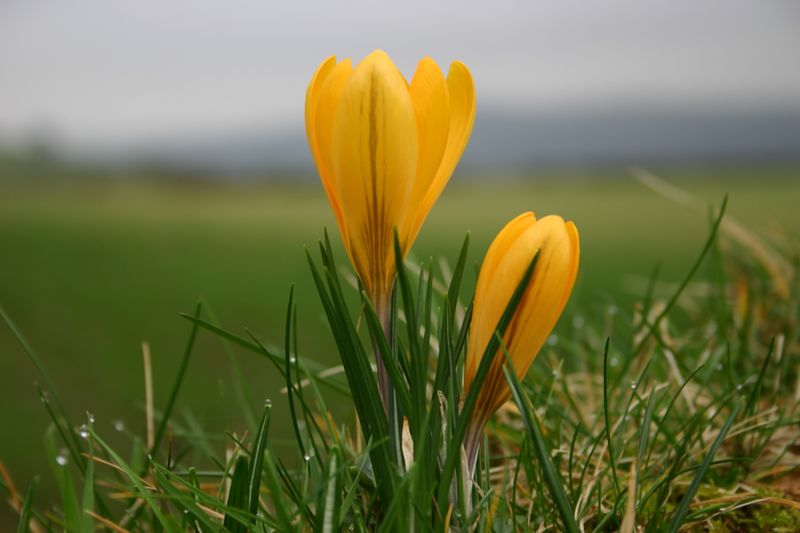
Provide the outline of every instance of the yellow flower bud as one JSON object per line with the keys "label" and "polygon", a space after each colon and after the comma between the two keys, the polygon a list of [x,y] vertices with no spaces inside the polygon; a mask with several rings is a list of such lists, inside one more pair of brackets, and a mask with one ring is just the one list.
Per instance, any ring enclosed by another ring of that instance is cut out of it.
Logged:
{"label": "yellow flower bud", "polygon": [[312,77],[306,96],[306,131],[311,151],[337,222],[347,252],[376,309],[384,308],[395,277],[393,238],[396,227],[403,253],[408,251],[427,215],[451,176],[467,144],[474,123],[475,103],[474,86],[468,69],[458,61],[453,63],[446,78],[431,58],[422,58],[409,85],[385,51],[375,50],[353,69],[349,58],[339,62],[332,56],[322,63]]}
{"label": "yellow flower bud", "polygon": [[[468,341],[464,380],[464,395],[469,391],[482,357],[511,298],[537,251],[539,255],[534,271],[503,337],[503,345],[508,352],[515,374],[522,378],[553,329],[569,298],[577,275],[579,262],[579,237],[575,225],[557,216],[548,216],[537,221],[533,213],[527,212],[515,218],[502,229],[488,249],[479,274]],[[502,346],[495,354],[478,396],[467,441],[468,452],[474,457],[476,441],[489,417],[509,398],[510,392],[502,370],[507,360]]]}

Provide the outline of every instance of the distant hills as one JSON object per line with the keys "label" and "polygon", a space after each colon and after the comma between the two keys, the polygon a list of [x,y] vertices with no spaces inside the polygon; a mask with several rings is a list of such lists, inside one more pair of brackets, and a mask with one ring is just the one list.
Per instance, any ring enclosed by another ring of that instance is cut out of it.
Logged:
{"label": "distant hills", "polygon": [[[636,165],[674,163],[800,162],[800,110],[736,111],[627,109],[623,110],[606,109],[577,112],[530,112],[514,114],[507,111],[482,110],[478,113],[472,139],[462,162],[462,168],[475,170],[488,169],[519,169],[535,167],[608,165]],[[295,128],[277,132],[269,128],[195,134],[190,137],[169,139],[83,151],[81,156],[104,164],[121,165],[148,164],[186,170],[197,169],[227,175],[268,171],[286,171],[312,176],[312,164],[301,123]]]}

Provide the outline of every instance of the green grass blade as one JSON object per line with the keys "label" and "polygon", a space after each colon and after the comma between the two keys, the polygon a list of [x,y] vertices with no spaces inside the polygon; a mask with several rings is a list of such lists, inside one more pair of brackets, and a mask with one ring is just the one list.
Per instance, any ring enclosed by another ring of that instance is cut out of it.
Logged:
{"label": "green grass blade", "polygon": [[[88,415],[86,435],[88,443],[88,459],[86,462],[86,468],[84,476],[84,481],[82,507],[82,512],[80,517],[81,533],[92,533],[94,530],[94,520],[91,515],[94,511],[95,494],[94,487],[95,482],[94,475],[94,457],[93,444],[91,436],[91,430],[93,427],[93,417]],[[85,431],[82,427],[80,431]]]}
{"label": "green grass blade", "polygon": [[250,473],[248,487],[248,511],[253,515],[257,514],[259,502],[263,460],[266,446],[272,407],[272,402],[268,399],[265,403],[261,420],[255,440],[255,444],[252,452]]}
{"label": "green grass blade", "polygon": [[39,481],[39,477],[35,476],[32,480],[28,490],[22,510],[20,515],[20,519],[17,530],[17,533],[29,533],[30,529],[30,520],[35,491]]}
{"label": "green grass blade", "polygon": [[605,428],[605,434],[608,448],[609,462],[616,494],[619,495],[620,491],[619,483],[616,469],[614,448],[612,444],[611,425],[610,425],[608,401],[608,385],[609,381],[608,374],[608,357],[610,342],[610,338],[607,338],[604,349],[603,368],[603,409]]}
{"label": "green grass blade", "polygon": [[[248,511],[248,493],[250,472],[248,459],[244,456],[239,456],[237,460],[231,480],[229,493],[227,503],[227,507]],[[241,522],[231,513],[226,513],[223,524],[226,529],[231,533],[247,533],[247,524]]]}
{"label": "green grass blade", "polygon": [[56,443],[53,426],[50,426],[45,434],[45,445],[52,472],[56,480],[61,500],[62,508],[64,516],[64,527],[66,531],[73,532],[80,531],[82,513],[81,513],[72,473],[68,459],[57,451]]}
{"label": "green grass blade", "polygon": [[294,389],[291,370],[292,366],[291,344],[292,340],[292,322],[294,306],[294,284],[290,285],[289,301],[287,307],[285,333],[285,350],[284,354],[285,366],[284,374],[286,383],[287,397],[292,425],[298,447],[302,458],[306,455],[305,447],[303,442],[298,424],[298,415],[295,407],[294,398]]}
{"label": "green grass blade", "polygon": [[575,521],[573,509],[568,499],[561,479],[551,459],[549,450],[541,432],[539,421],[529,403],[527,396],[514,372],[510,372],[506,364],[503,369],[510,387],[513,398],[518,407],[541,468],[543,477],[561,517],[565,532],[578,533],[579,529]]}
{"label": "green grass blade", "polygon": [[467,232],[464,239],[456,264],[454,268],[447,294],[447,298],[451,303],[452,307],[447,317],[453,324],[457,305],[458,297],[468,254],[470,246],[470,232]]}
{"label": "green grass blade", "polygon": [[288,532],[297,531],[298,529],[294,524],[291,516],[288,511],[289,507],[283,497],[279,475],[271,451],[268,447],[264,451],[263,470],[268,489],[272,498],[274,508],[276,512],[276,516],[279,526],[277,530],[283,532]]}
{"label": "green grass blade", "polygon": [[748,397],[744,416],[748,417],[752,415],[759,399],[762,386],[766,372],[768,366],[773,354],[775,345],[775,338],[773,337],[770,343],[767,354],[760,370],[757,380],[752,389]]}
{"label": "green grass blade", "polygon": [[675,533],[679,530],[688,511],[691,502],[712,462],[717,451],[742,407],[742,403],[737,403],[721,429],[706,455],[700,467],[696,472],[689,487],[681,500],[670,524],[669,529],[669,533]]}
{"label": "green grass blade", "polygon": [[[152,447],[149,452],[153,457],[158,448],[165,432],[188,366],[192,354],[199,323],[193,322],[189,338],[179,368],[177,375],[166,404],[163,410],[161,418],[155,434]],[[202,311],[202,302],[198,302],[195,309],[194,318],[199,319]]]}
{"label": "green grass blade", "polygon": [[339,482],[340,478],[338,466],[339,457],[338,450],[334,450],[330,455],[326,471],[327,482],[323,490],[320,494],[320,501],[318,515],[321,515],[321,520],[317,521],[318,530],[322,533],[332,533],[338,529],[340,511],[339,506]]}

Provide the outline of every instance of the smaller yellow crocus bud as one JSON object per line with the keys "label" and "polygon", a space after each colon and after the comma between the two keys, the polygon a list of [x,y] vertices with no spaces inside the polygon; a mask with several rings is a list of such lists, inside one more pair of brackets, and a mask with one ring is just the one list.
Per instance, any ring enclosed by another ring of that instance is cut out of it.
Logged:
{"label": "smaller yellow crocus bud", "polygon": [[579,237],[575,225],[557,216],[547,216],[538,221],[533,213],[527,212],[513,219],[499,233],[488,249],[479,274],[475,295],[467,352],[464,379],[464,394],[468,394],[484,353],[511,298],[536,253],[539,255],[534,271],[503,337],[503,345],[494,355],[487,375],[482,383],[465,441],[465,445],[470,465],[474,463],[483,428],[491,415],[511,396],[503,371],[506,349],[516,375],[522,378],[552,331],[569,298],[577,275],[579,262]]}

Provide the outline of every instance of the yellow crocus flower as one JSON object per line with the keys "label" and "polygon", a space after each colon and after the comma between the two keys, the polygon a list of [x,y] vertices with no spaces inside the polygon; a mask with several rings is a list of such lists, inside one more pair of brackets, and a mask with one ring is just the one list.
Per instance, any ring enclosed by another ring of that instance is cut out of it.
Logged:
{"label": "yellow crocus flower", "polygon": [[337,222],[347,253],[377,311],[386,312],[395,276],[394,233],[396,227],[403,253],[408,252],[428,213],[449,180],[467,144],[474,123],[475,103],[474,86],[469,70],[460,62],[453,62],[446,78],[436,63],[428,57],[421,60],[409,84],[385,52],[376,49],[354,68],[348,58],[337,63],[335,56],[328,58],[316,70],[308,87],[306,98],[306,131],[311,151]]}
{"label": "yellow crocus flower", "polygon": [[[464,380],[464,395],[468,393],[487,346],[508,303],[537,251],[539,255],[534,271],[504,335],[503,342],[517,376],[522,378],[552,331],[569,298],[577,275],[579,262],[579,237],[575,225],[557,216],[547,216],[537,221],[534,213],[529,212],[516,217],[503,228],[489,247],[480,270],[476,289],[466,357]],[[504,350],[502,346],[494,356],[478,396],[465,442],[469,461],[474,461],[483,428],[489,418],[511,395],[502,369],[506,362]]]}

